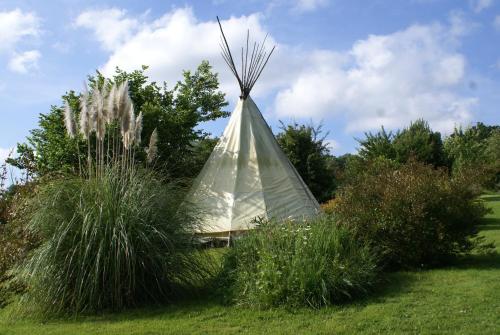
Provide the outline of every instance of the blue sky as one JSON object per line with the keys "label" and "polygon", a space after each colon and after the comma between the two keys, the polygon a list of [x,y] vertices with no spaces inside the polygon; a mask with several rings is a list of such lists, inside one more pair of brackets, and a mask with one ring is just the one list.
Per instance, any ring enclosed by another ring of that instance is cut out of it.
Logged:
{"label": "blue sky", "polygon": [[[420,117],[427,119],[433,128],[448,134],[456,125],[468,125],[478,121],[500,124],[500,0],[371,0],[310,0],[232,1],[228,0],[198,1],[82,1],[78,0],[20,1],[0,0],[0,160],[37,125],[38,113],[46,113],[52,104],[61,104],[60,96],[70,89],[80,90],[85,77],[98,69],[109,75],[117,65],[127,70],[139,68],[141,64],[149,65],[148,75],[155,81],[165,81],[172,87],[183,69],[193,69],[204,59],[208,59],[220,75],[222,89],[233,107],[238,94],[236,84],[219,55],[216,15],[221,17],[231,45],[236,48],[242,45],[247,27],[256,39],[261,39],[267,32],[277,49],[252,95],[272,128],[276,131],[280,120],[318,123],[323,122],[334,155],[354,151],[356,147],[355,137],[384,125],[389,129],[399,128]],[[216,136],[220,135],[228,119],[202,125]]]}

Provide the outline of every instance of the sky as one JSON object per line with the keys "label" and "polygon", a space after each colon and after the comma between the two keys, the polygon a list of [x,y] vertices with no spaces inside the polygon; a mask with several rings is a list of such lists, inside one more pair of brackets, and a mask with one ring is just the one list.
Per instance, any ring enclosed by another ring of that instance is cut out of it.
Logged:
{"label": "sky", "polygon": [[[172,88],[181,77],[183,69],[192,70],[206,58],[217,73],[232,110],[239,94],[237,84],[220,56],[219,33],[215,17],[220,17],[231,47],[237,50],[243,45],[248,28],[253,39],[259,41],[268,33],[268,46],[276,45],[276,50],[251,94],[274,132],[279,132],[279,121],[322,125],[332,153],[336,155],[356,151],[358,138],[365,132],[378,130],[382,125],[387,129],[398,129],[421,117],[427,120],[433,129],[448,135],[456,126],[467,126],[479,121],[488,124],[500,124],[500,0],[252,0],[156,1],[0,0],[0,161],[37,126],[38,115],[49,111],[51,105],[61,105],[61,95],[70,90],[80,91],[87,76],[98,70],[110,76],[117,65],[124,70],[139,69],[141,65],[148,65],[147,74],[152,81],[165,82]],[[215,136],[220,136],[228,121],[224,119],[200,125]]]}

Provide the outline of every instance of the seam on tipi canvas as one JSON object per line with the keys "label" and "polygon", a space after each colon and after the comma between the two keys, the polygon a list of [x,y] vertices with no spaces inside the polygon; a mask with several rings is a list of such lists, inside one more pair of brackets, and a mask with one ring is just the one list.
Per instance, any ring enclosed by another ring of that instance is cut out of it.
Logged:
{"label": "seam on tipi canvas", "polygon": [[231,195],[232,195],[232,201],[230,213],[229,218],[229,231],[233,231],[233,221],[236,198],[235,192],[237,184],[239,179],[239,174],[240,172],[239,165],[241,157],[241,132],[243,117],[243,101],[239,100],[237,106],[237,110],[239,107],[239,114],[240,112],[239,121],[237,125],[238,129],[238,151],[236,163],[236,174],[235,172],[233,187]]}
{"label": "seam on tipi canvas", "polygon": [[[256,105],[258,114],[261,119],[264,123],[273,139],[275,146],[277,146],[278,155],[283,159],[287,162],[286,163],[293,173],[298,180],[301,187],[309,201],[312,203],[315,209],[319,209],[319,204],[305,183],[302,178],[298,173],[298,172],[283,151],[279,145],[270,127],[264,119],[262,114]],[[287,173],[287,177],[294,185],[293,181]],[[300,190],[294,187],[296,191]]]}
{"label": "seam on tipi canvas", "polygon": [[[264,206],[265,219],[268,220],[269,218],[268,212],[268,208],[266,196],[262,182],[261,165],[260,157],[257,153],[256,139],[253,126],[254,126],[254,122],[251,122],[251,126],[250,129],[252,136],[253,141],[253,146],[256,153],[257,165],[257,173],[259,178],[260,188],[263,200]],[[253,115],[251,113],[250,115],[250,119],[253,119]],[[250,102],[253,103],[253,100]]]}

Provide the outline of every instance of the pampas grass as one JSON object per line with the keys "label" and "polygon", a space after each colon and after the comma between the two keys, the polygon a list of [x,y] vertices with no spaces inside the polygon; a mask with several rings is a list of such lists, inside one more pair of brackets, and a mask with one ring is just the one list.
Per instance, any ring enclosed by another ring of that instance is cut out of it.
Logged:
{"label": "pampas grass", "polygon": [[184,195],[174,184],[165,182],[152,172],[134,170],[125,177],[117,168],[107,168],[99,178],[59,180],[44,186],[40,191],[35,204],[35,214],[30,224],[30,229],[43,237],[44,243],[33,254],[20,270],[21,278],[29,284],[30,290],[21,302],[25,310],[47,314],[94,312],[105,310],[117,310],[153,302],[167,302],[179,295],[193,293],[198,285],[204,282],[209,274],[208,263],[196,249],[192,234],[197,222],[187,213],[178,209]]}
{"label": "pampas grass", "polygon": [[67,130],[68,136],[73,139],[76,135],[76,127],[73,112],[70,107],[68,102],[66,100],[64,103],[64,114],[65,126]]}
{"label": "pampas grass", "polygon": [[[128,92],[129,87],[127,81],[119,84],[108,82],[106,87],[94,87],[90,94],[85,86],[80,98],[80,116],[78,128],[74,121],[73,112],[67,102],[64,107],[65,123],[68,136],[72,138],[81,135],[87,142],[88,149],[86,170],[83,174],[89,177],[102,175],[103,171],[111,165],[118,165],[122,167],[124,174],[126,170],[135,166],[135,151],[141,142],[143,128],[142,124],[143,116],[141,112],[136,118],[134,107]],[[148,156],[151,161],[157,155],[154,148]],[[95,133],[95,150],[91,150],[92,144],[90,139]],[[151,137],[155,138],[153,142],[157,143],[157,134]],[[95,151],[94,157],[90,154]],[[117,127],[119,132],[117,135]]]}
{"label": "pampas grass", "polygon": [[[142,113],[135,117],[134,107],[128,93],[128,83],[124,82],[106,89],[95,86],[89,94],[85,89],[80,98],[80,128],[78,133],[87,141],[88,149],[87,171],[74,178],[59,180],[44,186],[34,206],[34,214],[30,228],[43,237],[44,242],[21,268],[19,274],[30,287],[23,304],[27,308],[34,306],[40,311],[47,314],[93,312],[106,309],[117,310],[128,307],[156,301],[167,301],[183,290],[188,291],[205,280],[207,273],[206,266],[211,265],[196,250],[196,243],[193,239],[196,221],[179,207],[183,195],[176,186],[163,180],[153,172],[135,165],[134,153],[141,139],[143,117]],[[149,164],[154,160],[157,150],[158,132],[154,129],[147,152]],[[70,106],[65,106],[66,121],[69,136],[75,136],[77,132],[72,127]]]}
{"label": "pampas grass", "polygon": [[143,117],[143,115],[141,111],[135,121],[135,141],[137,145],[140,145],[141,143],[142,131],[143,127],[142,123]]}
{"label": "pampas grass", "polygon": [[155,128],[150,138],[149,145],[147,149],[147,161],[150,165],[156,158],[157,154],[157,150],[158,134],[157,129]]}

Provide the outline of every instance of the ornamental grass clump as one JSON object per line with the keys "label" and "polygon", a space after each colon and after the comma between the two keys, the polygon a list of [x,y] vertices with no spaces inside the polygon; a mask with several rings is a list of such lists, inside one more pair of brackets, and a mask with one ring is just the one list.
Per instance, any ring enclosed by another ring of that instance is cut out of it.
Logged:
{"label": "ornamental grass clump", "polygon": [[146,303],[168,301],[180,290],[193,287],[202,280],[205,274],[200,255],[194,250],[192,237],[193,221],[188,215],[177,211],[181,195],[174,185],[164,183],[150,172],[138,170],[131,173],[125,178],[112,169],[108,169],[99,177],[88,180],[75,178],[52,182],[44,187],[38,196],[35,214],[29,226],[41,235],[44,242],[23,266],[22,273],[30,288],[27,298],[48,313],[71,312],[91,312],[107,309],[115,310]]}
{"label": "ornamental grass clump", "polygon": [[[40,187],[39,193],[32,204],[33,214],[28,228],[42,238],[42,243],[18,269],[18,277],[26,283],[29,289],[20,304],[31,312],[31,307],[46,315],[65,313],[75,314],[120,309],[149,303],[169,301],[181,293],[186,294],[193,293],[206,278],[209,264],[197,249],[193,234],[196,228],[196,220],[180,207],[184,193],[172,182],[165,181],[147,167],[155,161],[157,132],[153,132],[150,146],[147,151],[149,164],[142,166],[134,159],[139,148],[134,145],[140,141],[142,126],[142,115],[135,116],[128,94],[127,82],[117,85],[113,84],[108,92],[103,88],[94,87],[93,93],[83,92],[80,101],[80,109],[75,113],[67,106],[65,121],[69,136],[82,136],[88,144],[87,162],[80,165],[80,175],[55,180]],[[78,113],[80,117],[79,128],[74,122]]]}
{"label": "ornamental grass clump", "polygon": [[225,257],[223,270],[221,275],[222,289],[229,301],[238,304],[261,308],[280,306],[292,307],[309,306],[315,308],[349,301],[368,293],[378,279],[377,260],[369,245],[359,242],[350,230],[335,223],[331,217],[324,216],[313,220],[301,222],[282,222],[272,221],[263,223],[256,229],[247,233],[242,238],[235,241],[234,247],[230,249]]}

